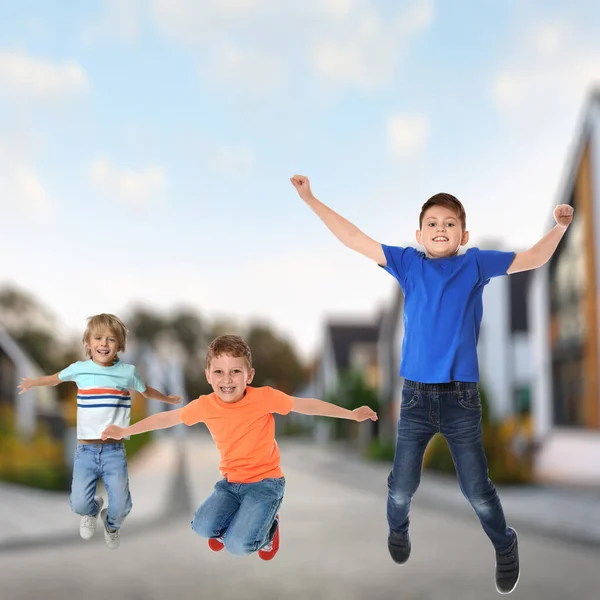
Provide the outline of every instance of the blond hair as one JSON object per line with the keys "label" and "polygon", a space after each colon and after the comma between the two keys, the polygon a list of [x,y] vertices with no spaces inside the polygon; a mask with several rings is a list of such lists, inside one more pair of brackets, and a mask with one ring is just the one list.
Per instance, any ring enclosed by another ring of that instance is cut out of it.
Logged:
{"label": "blond hair", "polygon": [[243,338],[237,335],[221,335],[214,339],[209,345],[206,360],[206,368],[209,369],[212,358],[224,355],[236,358],[244,357],[246,361],[249,369],[252,369],[252,358],[249,346]]}
{"label": "blond hair", "polygon": [[128,329],[120,319],[114,315],[102,313],[102,314],[92,316],[87,319],[87,325],[82,338],[87,358],[91,358],[91,353],[89,347],[91,336],[94,331],[103,330],[108,330],[112,332],[118,343],[118,351],[125,351]]}

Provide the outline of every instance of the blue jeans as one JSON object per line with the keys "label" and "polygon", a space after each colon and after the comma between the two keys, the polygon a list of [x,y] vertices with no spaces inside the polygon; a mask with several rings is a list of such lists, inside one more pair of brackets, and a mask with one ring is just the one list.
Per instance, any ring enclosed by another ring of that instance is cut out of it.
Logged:
{"label": "blue jeans", "polygon": [[230,483],[225,478],[216,483],[213,493],[203,502],[196,512],[191,524],[194,531],[203,538],[222,538],[226,549],[233,554],[240,556],[248,555],[258,550],[271,541],[276,530],[275,518],[283,499],[286,479],[282,478],[267,478],[255,483]]}
{"label": "blue jeans", "polygon": [[132,508],[132,503],[129,484],[125,447],[123,442],[102,444],[78,444],[75,453],[72,486],[70,501],[72,511],[80,515],[97,515],[99,507],[94,499],[98,480],[102,478],[108,497],[107,524],[108,529],[113,530],[119,529]]}
{"label": "blue jeans", "polygon": [[470,503],[495,549],[500,552],[509,548],[513,541],[513,532],[508,529],[500,500],[488,474],[488,467],[482,441],[482,409],[477,383],[455,382],[440,384],[424,384],[406,380],[403,389],[394,462],[388,481],[387,519],[391,532],[404,533],[408,530],[411,499],[419,486],[425,449],[434,434],[439,432],[445,437],[452,455],[461,491]]}

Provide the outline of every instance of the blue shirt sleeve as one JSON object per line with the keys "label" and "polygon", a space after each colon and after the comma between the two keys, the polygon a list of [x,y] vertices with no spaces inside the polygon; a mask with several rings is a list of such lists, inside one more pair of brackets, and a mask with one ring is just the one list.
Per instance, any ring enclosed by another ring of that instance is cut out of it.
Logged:
{"label": "blue shirt sleeve", "polygon": [[79,374],[79,361],[70,365],[61,371],[59,372],[58,376],[61,381],[75,381],[76,376]]}
{"label": "blue shirt sleeve", "polygon": [[515,252],[510,252],[487,250],[482,250],[476,249],[475,257],[477,262],[481,278],[485,282],[489,281],[491,278],[506,275],[508,269],[514,260]]}
{"label": "blue shirt sleeve", "polygon": [[410,270],[415,258],[419,255],[418,251],[411,247],[403,247],[389,246],[382,244],[382,248],[386,259],[386,265],[381,267],[393,276],[404,286],[406,277]]}
{"label": "blue shirt sleeve", "polygon": [[131,366],[133,367],[129,384],[129,389],[133,389],[141,393],[145,392],[147,388],[145,384],[142,380],[135,366]]}

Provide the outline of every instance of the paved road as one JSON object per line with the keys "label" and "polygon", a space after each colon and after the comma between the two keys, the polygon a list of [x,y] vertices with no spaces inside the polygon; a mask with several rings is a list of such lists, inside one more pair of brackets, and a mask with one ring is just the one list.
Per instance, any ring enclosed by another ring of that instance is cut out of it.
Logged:
{"label": "paved road", "polygon": [[[386,550],[385,482],[361,468],[345,465],[296,445],[284,444],[282,452],[288,486],[281,513],[282,548],[271,564],[260,561],[257,556],[237,558],[224,553],[215,554],[189,529],[190,514],[182,514],[164,524],[128,534],[125,526],[121,547],[115,552],[105,548],[100,533],[89,543],[77,538],[75,522],[73,544],[0,553],[0,599],[5,600],[104,600],[221,599],[268,600],[388,600],[482,600],[499,598],[493,583],[494,553],[474,516],[466,517],[421,506],[416,497],[412,520],[413,555],[407,565],[400,567],[391,562]],[[600,593],[600,549],[561,542],[526,531],[521,531],[522,578],[511,598],[533,600],[597,600]],[[209,440],[202,438],[186,441],[189,491],[194,506],[209,492],[218,475],[216,457]]]}

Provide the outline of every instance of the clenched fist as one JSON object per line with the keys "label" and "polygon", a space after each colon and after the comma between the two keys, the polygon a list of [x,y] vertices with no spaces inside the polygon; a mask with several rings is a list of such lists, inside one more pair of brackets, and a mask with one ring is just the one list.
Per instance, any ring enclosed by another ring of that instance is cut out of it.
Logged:
{"label": "clenched fist", "polygon": [[556,222],[559,226],[567,228],[571,223],[573,218],[574,210],[572,206],[563,204],[557,206],[554,210],[553,215]]}
{"label": "clenched fist", "polygon": [[290,178],[291,183],[295,188],[302,199],[306,201],[313,197],[310,185],[309,179],[305,176],[297,174]]}

